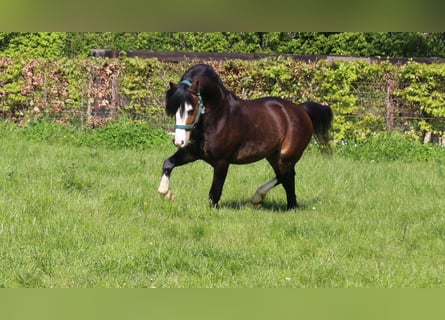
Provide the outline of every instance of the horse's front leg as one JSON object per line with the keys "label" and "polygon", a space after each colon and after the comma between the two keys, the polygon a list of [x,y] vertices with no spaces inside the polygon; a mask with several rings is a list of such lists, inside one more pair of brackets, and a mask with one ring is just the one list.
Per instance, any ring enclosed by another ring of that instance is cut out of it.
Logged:
{"label": "horse's front leg", "polygon": [[214,171],[212,185],[209,194],[209,198],[212,202],[212,206],[216,208],[218,207],[218,203],[221,197],[222,192],[224,183],[226,178],[229,166],[229,163],[228,163],[224,161],[219,161],[216,165],[212,166],[214,167]]}
{"label": "horse's front leg", "polygon": [[174,196],[170,188],[170,176],[172,171],[175,167],[180,166],[194,161],[198,158],[187,148],[182,148],[184,149],[180,149],[163,163],[162,175],[159,187],[158,186],[158,191],[161,195],[170,200],[173,200]]}

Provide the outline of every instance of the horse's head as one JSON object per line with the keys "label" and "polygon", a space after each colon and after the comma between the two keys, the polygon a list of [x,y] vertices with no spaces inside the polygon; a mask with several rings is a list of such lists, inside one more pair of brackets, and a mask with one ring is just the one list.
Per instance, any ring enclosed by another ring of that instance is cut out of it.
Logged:
{"label": "horse's head", "polygon": [[170,88],[166,94],[166,110],[168,115],[175,116],[175,134],[174,143],[179,148],[185,147],[189,144],[191,131],[198,125],[201,116],[205,111],[202,101],[202,98],[199,89],[199,81],[192,82],[188,80],[183,80],[178,84],[170,83]]}

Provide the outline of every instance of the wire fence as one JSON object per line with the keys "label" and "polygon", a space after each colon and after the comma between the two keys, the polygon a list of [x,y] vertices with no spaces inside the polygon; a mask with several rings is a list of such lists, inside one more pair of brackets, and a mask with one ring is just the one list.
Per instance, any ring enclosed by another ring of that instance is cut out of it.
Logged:
{"label": "wire fence", "polygon": [[[127,120],[143,122],[153,127],[169,130],[172,125],[172,120],[167,117],[164,112],[164,96],[157,97],[157,103],[142,111],[127,104],[124,98],[119,98],[118,93],[109,99],[115,103],[110,104],[107,99],[101,99],[105,103],[95,102],[91,97],[92,92],[83,92],[80,104],[72,105],[69,100],[63,103],[64,108],[50,107],[42,110],[36,107],[29,101],[25,102],[25,109],[30,111],[25,115],[25,111],[12,114],[7,111],[8,107],[0,100],[0,114],[3,119],[9,119],[18,123],[41,119],[58,123],[71,125],[82,128],[87,127],[97,128],[102,126],[110,120]],[[336,107],[343,101],[328,101],[334,110],[336,117],[342,117],[353,122],[362,121],[372,115],[380,125],[376,126],[382,129],[394,129],[407,132],[420,121],[439,122],[445,130],[445,117],[429,117],[424,115],[416,108],[397,98],[391,98],[390,102],[386,91],[371,84],[364,84],[363,87],[368,87],[366,91],[362,89],[352,92],[352,96],[356,96],[356,112],[342,113],[341,107]],[[48,106],[58,106],[61,102],[59,98],[44,100]],[[286,97],[294,102],[303,102],[301,96]],[[394,105],[394,110],[389,121],[388,105]],[[113,90],[119,91],[117,87]]]}
{"label": "wire fence", "polygon": [[[16,68],[13,61],[0,59],[0,98],[0,117],[24,124],[32,120],[41,119],[81,127],[101,127],[109,121],[124,119],[143,122],[153,127],[171,130],[172,122],[164,113],[164,94],[170,80],[178,78],[187,67],[195,63],[204,61],[188,60],[182,64],[155,61],[143,62],[136,60],[102,59],[82,61],[58,61],[34,60]],[[340,87],[329,91],[339,94],[325,93],[323,87],[326,83],[304,78],[304,83],[294,91],[290,90],[292,84],[284,83],[283,97],[296,102],[303,102],[308,99],[330,104],[334,110],[335,118],[334,129],[346,136],[368,136],[383,130],[394,129],[406,134],[415,135],[426,142],[434,142],[445,145],[445,117],[431,116],[423,111],[419,104],[393,93],[401,88],[409,87],[410,83],[398,83],[398,88],[394,88],[391,82],[381,78],[358,80],[350,85],[344,85],[341,79],[331,85]],[[270,89],[280,87],[279,76],[272,74],[270,78],[245,81],[246,73],[239,72],[240,66],[248,70],[249,66],[237,65],[223,67],[213,60],[214,67],[225,72],[223,82],[241,98],[250,98],[274,93]],[[431,90],[432,94],[444,94],[438,91],[445,87],[445,78],[437,80],[439,89]]]}

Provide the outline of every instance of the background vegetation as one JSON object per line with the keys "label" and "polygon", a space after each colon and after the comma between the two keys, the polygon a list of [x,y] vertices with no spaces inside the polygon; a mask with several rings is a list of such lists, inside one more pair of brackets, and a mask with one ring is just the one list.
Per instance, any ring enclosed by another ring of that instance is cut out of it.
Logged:
{"label": "background vegetation", "polygon": [[249,52],[311,54],[326,54],[360,56],[405,57],[445,57],[445,33],[439,32],[430,33],[412,32],[140,32],[130,33],[108,32],[95,33],[91,32],[52,32],[48,33],[42,32],[21,33],[13,32],[0,32],[0,55],[33,58],[89,57],[92,49],[134,50],[138,49],[164,51],[232,52]]}
{"label": "background vegetation", "polygon": [[[347,141],[362,142],[384,130],[396,130],[402,133],[409,139],[444,143],[445,91],[445,65],[410,62],[404,65],[393,65],[387,62],[369,64],[364,61],[331,61],[323,60],[307,62],[278,58],[269,58],[253,61],[232,60],[208,62],[217,70],[226,86],[242,98],[253,98],[270,95],[283,97],[298,102],[313,100],[331,105],[335,111],[334,136],[336,143]],[[164,95],[169,81],[178,81],[185,70],[199,61],[187,60],[177,63],[161,62],[156,59],[123,58],[114,59],[80,58],[35,59],[25,60],[0,57],[0,112],[4,118],[13,119],[22,124],[34,119],[42,119],[80,126],[100,127],[106,121],[122,117],[147,121],[151,126],[168,129],[169,122],[164,115]]]}
{"label": "background vegetation", "polygon": [[[5,118],[13,118],[22,123],[34,118],[44,117],[59,122],[97,127],[109,120],[124,115],[129,118],[146,119],[154,126],[167,123],[162,114],[164,92],[170,80],[178,79],[186,68],[199,61],[184,61],[178,64],[162,63],[154,59],[121,58],[117,59],[96,59],[89,57],[93,48],[124,50],[144,49],[173,51],[228,52],[258,52],[350,55],[354,56],[417,57],[444,56],[445,33],[395,32],[167,32],[106,33],[32,32],[26,33],[0,32],[0,113]],[[397,129],[411,139],[444,143],[445,91],[445,70],[442,64],[429,65],[411,62],[405,65],[392,65],[388,63],[370,64],[360,61],[324,61],[305,62],[274,58],[255,61],[231,61],[211,62],[227,86],[243,98],[253,98],[268,95],[281,96],[298,102],[310,99],[330,104],[335,110],[335,141],[355,140],[360,142],[385,129]]]}

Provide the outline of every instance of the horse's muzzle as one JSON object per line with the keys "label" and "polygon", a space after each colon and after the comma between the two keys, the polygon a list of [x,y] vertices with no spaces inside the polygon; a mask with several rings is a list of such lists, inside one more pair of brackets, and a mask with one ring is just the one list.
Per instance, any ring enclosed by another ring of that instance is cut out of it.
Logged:
{"label": "horse's muzzle", "polygon": [[185,147],[186,145],[186,144],[183,140],[179,140],[179,141],[174,140],[173,143],[174,143],[176,147],[181,148]]}

